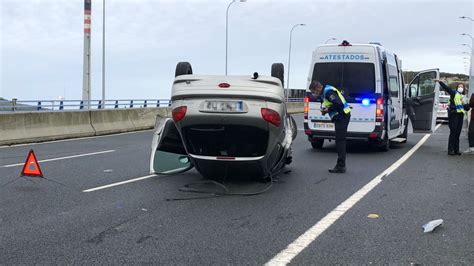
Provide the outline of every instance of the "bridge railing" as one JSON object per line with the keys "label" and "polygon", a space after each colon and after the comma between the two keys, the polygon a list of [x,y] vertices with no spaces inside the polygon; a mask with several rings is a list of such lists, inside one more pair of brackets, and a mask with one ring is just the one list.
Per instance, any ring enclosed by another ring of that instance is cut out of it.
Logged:
{"label": "bridge railing", "polygon": [[104,102],[100,100],[91,100],[87,101],[81,100],[18,100],[13,99],[9,104],[4,104],[0,105],[0,112],[25,111],[63,111],[99,109],[108,109],[131,108],[142,108],[163,107],[167,107],[171,106],[171,100],[167,99],[128,99],[106,100]]}
{"label": "bridge railing", "polygon": [[[14,99],[10,102],[0,104],[0,112],[22,112],[29,111],[27,112],[40,111],[67,111],[80,110],[103,109],[135,108],[171,107],[171,99],[130,99],[108,100],[103,102],[100,100],[92,100],[88,101],[80,100],[16,100]],[[303,102],[304,98],[289,98],[287,102]]]}

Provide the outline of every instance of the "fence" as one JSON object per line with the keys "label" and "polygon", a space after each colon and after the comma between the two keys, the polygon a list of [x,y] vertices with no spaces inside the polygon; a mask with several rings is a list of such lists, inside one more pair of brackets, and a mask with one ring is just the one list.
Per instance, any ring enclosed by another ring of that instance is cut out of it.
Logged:
{"label": "fence", "polygon": [[[133,99],[111,100],[106,100],[103,102],[100,100],[92,100],[88,101],[78,100],[29,100],[21,101],[14,99],[10,102],[5,100],[0,106],[0,112],[18,112],[53,111],[81,110],[102,109],[139,108],[166,107],[171,106],[171,100],[167,99]],[[303,102],[304,98],[289,98],[287,102]]]}

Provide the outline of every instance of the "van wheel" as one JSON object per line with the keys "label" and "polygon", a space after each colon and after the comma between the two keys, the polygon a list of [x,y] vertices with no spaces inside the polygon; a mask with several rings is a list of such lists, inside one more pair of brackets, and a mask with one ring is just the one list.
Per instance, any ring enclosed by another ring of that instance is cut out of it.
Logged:
{"label": "van wheel", "polygon": [[322,149],[322,148],[324,144],[324,139],[315,139],[311,141],[311,145],[313,149]]}
{"label": "van wheel", "polygon": [[273,63],[271,67],[271,76],[277,78],[281,81],[282,85],[283,88],[284,86],[284,65],[281,63]]}
{"label": "van wheel", "polygon": [[408,119],[407,119],[405,124],[405,128],[403,134],[399,137],[406,139],[400,143],[405,143],[407,142],[408,134]]}
{"label": "van wheel", "polygon": [[179,62],[176,67],[175,73],[175,77],[183,75],[189,75],[193,74],[192,67],[190,63],[188,62]]}
{"label": "van wheel", "polygon": [[386,135],[384,140],[378,142],[378,147],[377,147],[379,151],[381,151],[385,152],[389,151],[390,147],[390,140],[389,140],[387,135]]}

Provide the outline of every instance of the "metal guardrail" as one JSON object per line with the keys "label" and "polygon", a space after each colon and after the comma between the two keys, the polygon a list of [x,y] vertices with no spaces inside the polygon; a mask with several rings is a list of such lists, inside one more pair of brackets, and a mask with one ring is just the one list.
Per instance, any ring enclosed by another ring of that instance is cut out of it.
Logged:
{"label": "metal guardrail", "polygon": [[103,102],[100,100],[92,100],[88,101],[80,100],[27,100],[21,101],[13,99],[10,103],[10,105],[0,105],[0,112],[25,111],[63,111],[99,109],[108,109],[131,108],[167,107],[171,106],[171,100],[167,99],[131,99],[107,100]]}
{"label": "metal guardrail", "polygon": [[[111,100],[106,100],[104,103],[100,100],[92,100],[88,101],[78,100],[27,100],[21,101],[13,99],[11,102],[7,102],[1,105],[0,106],[0,112],[22,112],[29,111],[27,112],[38,111],[67,111],[80,110],[103,109],[137,108],[167,107],[171,106],[171,100],[167,99],[133,99]],[[289,98],[287,102],[303,102],[304,98]]]}

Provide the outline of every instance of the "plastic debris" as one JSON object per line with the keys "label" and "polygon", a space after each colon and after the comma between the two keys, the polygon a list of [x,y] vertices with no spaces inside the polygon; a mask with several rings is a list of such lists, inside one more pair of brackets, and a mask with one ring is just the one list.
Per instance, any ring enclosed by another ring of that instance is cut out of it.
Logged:
{"label": "plastic debris", "polygon": [[433,220],[429,222],[422,226],[424,230],[423,232],[425,233],[432,232],[438,227],[442,225],[444,221],[441,219],[436,219],[438,220]]}
{"label": "plastic debris", "polygon": [[367,216],[367,217],[371,219],[376,219],[380,217],[378,214],[374,214],[372,213]]}
{"label": "plastic debris", "polygon": [[112,173],[113,171],[113,169],[106,169],[102,172],[107,173]]}
{"label": "plastic debris", "polygon": [[145,211],[149,211],[147,209],[143,208],[140,210],[147,212]]}

